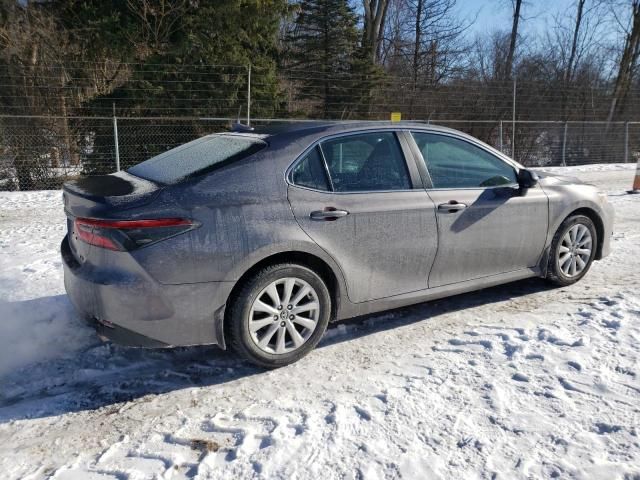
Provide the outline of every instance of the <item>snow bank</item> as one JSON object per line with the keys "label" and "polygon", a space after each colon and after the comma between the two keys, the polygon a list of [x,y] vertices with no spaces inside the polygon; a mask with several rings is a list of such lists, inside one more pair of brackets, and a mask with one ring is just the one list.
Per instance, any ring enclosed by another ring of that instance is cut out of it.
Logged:
{"label": "snow bank", "polygon": [[59,295],[30,300],[0,303],[0,377],[17,369],[23,368],[31,364],[74,355],[87,346],[95,342],[95,332],[83,324],[74,311],[66,296]]}
{"label": "snow bank", "polygon": [[60,191],[44,191],[40,192],[0,192],[0,380],[9,373],[40,363],[52,360],[71,357],[96,340],[95,333],[78,318],[64,292],[62,281],[62,266],[59,254],[59,245],[65,233],[66,226]]}

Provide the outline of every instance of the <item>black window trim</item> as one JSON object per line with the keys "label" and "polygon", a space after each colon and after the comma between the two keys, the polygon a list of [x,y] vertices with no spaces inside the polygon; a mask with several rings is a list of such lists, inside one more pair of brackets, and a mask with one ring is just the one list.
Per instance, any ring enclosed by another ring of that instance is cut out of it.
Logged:
{"label": "black window trim", "polygon": [[326,158],[321,142],[318,142],[316,148],[319,152],[325,174],[328,180],[329,187],[331,192],[335,192],[335,189],[332,177],[328,168],[328,164]]}
{"label": "black window trim", "polygon": [[410,151],[413,165],[421,178],[423,189],[427,190],[432,189],[433,185],[430,173],[429,172],[423,159],[422,154],[410,130],[402,130],[400,133],[404,141],[407,145]]}
{"label": "black window trim", "polygon": [[442,188],[434,187],[428,170],[427,163],[413,136],[413,132],[450,137],[464,142],[471,145],[475,146],[496,159],[512,168],[516,174],[516,180],[521,167],[514,161],[497,155],[480,143],[472,141],[462,136],[446,132],[424,129],[426,130],[411,128],[406,130],[409,138],[407,140],[415,146],[414,154],[419,165],[423,166],[427,176],[429,185],[425,190],[435,190],[439,191],[456,190],[484,190],[493,189],[516,188],[521,188],[517,182],[501,185],[480,187],[444,187]]}
{"label": "black window trim", "polygon": [[[371,129],[357,130],[328,135],[320,138],[316,140],[299,155],[289,166],[285,172],[285,180],[288,185],[293,187],[321,193],[344,195],[380,193],[411,192],[418,190],[424,189],[423,182],[416,165],[416,159],[404,134],[405,128],[379,128]],[[333,183],[321,144],[326,141],[339,138],[367,134],[386,133],[393,133],[400,148],[412,188],[404,189],[353,191],[339,192],[334,190]],[[331,190],[319,190],[314,188],[298,185],[293,182],[292,176],[292,172],[296,165],[305,158],[307,154],[317,146],[320,153]]]}

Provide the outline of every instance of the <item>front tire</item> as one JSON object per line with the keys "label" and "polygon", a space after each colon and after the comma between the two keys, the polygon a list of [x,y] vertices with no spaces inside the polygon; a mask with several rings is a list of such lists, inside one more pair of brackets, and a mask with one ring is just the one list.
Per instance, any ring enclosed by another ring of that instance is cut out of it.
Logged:
{"label": "front tire", "polygon": [[243,285],[231,301],[228,319],[228,334],[231,347],[244,358],[261,367],[275,368],[287,365],[300,359],[312,350],[322,337],[328,325],[331,309],[331,298],[325,283],[319,275],[307,267],[292,263],[284,263],[265,267],[260,270]]}
{"label": "front tire", "polygon": [[588,272],[595,257],[598,242],[597,231],[593,222],[590,218],[583,215],[573,215],[564,220],[558,229],[553,239],[550,251],[547,270],[547,279],[560,286],[566,286],[577,282]]}

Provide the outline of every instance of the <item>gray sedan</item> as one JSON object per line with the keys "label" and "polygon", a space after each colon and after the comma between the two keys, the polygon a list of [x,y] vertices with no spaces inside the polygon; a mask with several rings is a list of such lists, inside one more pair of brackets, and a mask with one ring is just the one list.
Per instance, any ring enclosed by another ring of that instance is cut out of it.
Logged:
{"label": "gray sedan", "polygon": [[264,367],[277,367],[296,361],[315,347],[331,321],[382,311],[531,277],[544,277],[561,286],[581,280],[593,262],[609,254],[614,212],[604,193],[575,179],[534,173],[476,138],[454,130],[412,123],[311,123],[208,135],[140,163],[126,172],[77,180],[64,185],[64,202],[69,232],[61,244],[66,289],[76,308],[96,325],[100,334],[122,344],[153,347],[204,344],[230,345],[246,359]]}

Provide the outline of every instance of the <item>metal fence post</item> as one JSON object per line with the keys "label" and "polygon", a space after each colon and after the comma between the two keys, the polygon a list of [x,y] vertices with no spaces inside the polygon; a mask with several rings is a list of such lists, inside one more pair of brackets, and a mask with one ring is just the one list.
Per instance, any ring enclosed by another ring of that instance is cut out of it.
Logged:
{"label": "metal fence post", "polygon": [[504,152],[503,145],[503,122],[501,119],[499,122],[499,143],[500,151],[503,152]]}
{"label": "metal fence post", "polygon": [[512,146],[511,157],[515,160],[515,147],[516,125],[516,89],[517,81],[514,76],[513,85],[513,94],[512,117]]}
{"label": "metal fence post", "polygon": [[565,122],[564,125],[563,141],[562,148],[562,166],[566,166],[566,146],[567,136],[568,126],[568,122]]}
{"label": "metal fence post", "polygon": [[251,101],[251,68],[252,70],[251,64],[249,64],[248,69],[247,95],[247,126],[250,126],[250,121]]}
{"label": "metal fence post", "polygon": [[120,171],[119,143],[118,132],[117,118],[115,114],[115,104],[113,104],[113,123],[114,137],[115,155],[116,167],[116,171]]}
{"label": "metal fence post", "polygon": [[628,163],[629,159],[629,122],[625,122],[625,132],[624,159],[624,163]]}

